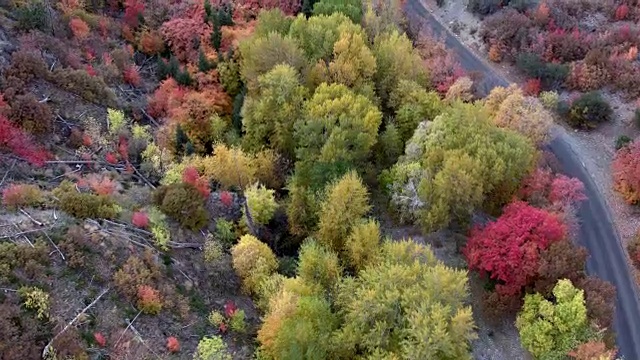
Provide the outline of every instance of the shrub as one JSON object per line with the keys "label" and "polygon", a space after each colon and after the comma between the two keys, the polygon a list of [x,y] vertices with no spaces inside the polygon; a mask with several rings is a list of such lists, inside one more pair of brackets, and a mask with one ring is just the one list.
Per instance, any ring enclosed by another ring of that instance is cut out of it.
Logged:
{"label": "shrub", "polygon": [[45,31],[45,29],[49,23],[48,21],[46,5],[42,0],[36,0],[25,2],[20,6],[19,6],[16,12],[16,16],[18,23],[17,28],[26,31],[36,29],[41,31]]}
{"label": "shrub", "polygon": [[262,281],[275,272],[278,266],[277,260],[271,249],[264,243],[260,241],[255,237],[250,235],[243,235],[238,242],[231,250],[233,264],[233,268],[243,281],[243,288],[250,293],[256,293],[258,287]]}
{"label": "shrub", "polygon": [[43,149],[34,143],[32,139],[21,129],[12,124],[7,118],[0,114],[0,149],[7,149],[17,156],[19,156],[33,165],[39,167],[44,165],[45,161],[51,157],[51,155]]}
{"label": "shrub", "polygon": [[38,205],[43,200],[41,191],[38,186],[27,184],[11,184],[2,191],[2,202],[8,209],[15,210],[21,207],[26,207]]}
{"label": "shrub", "polygon": [[146,212],[142,211],[137,211],[133,213],[131,221],[133,225],[139,228],[147,228],[149,225],[149,217]]}
{"label": "shrub", "polygon": [[229,320],[229,326],[232,330],[236,332],[243,333],[245,332],[247,327],[246,320],[246,316],[244,310],[236,310],[230,315]]}
{"label": "shrub", "polygon": [[172,336],[167,338],[167,342],[166,346],[167,350],[171,353],[176,353],[180,351],[180,343],[176,337],[175,337]]}
{"label": "shrub", "polygon": [[138,300],[137,304],[139,309],[146,314],[156,315],[162,310],[163,304],[161,300],[159,291],[147,285],[142,285],[138,287]]}
{"label": "shrub", "polygon": [[616,140],[615,145],[615,149],[618,150],[630,144],[633,140],[629,137],[625,135],[620,135]]}
{"label": "shrub", "polygon": [[214,240],[209,238],[209,235],[205,242],[203,252],[204,258],[206,263],[214,265],[220,261],[224,255],[224,251],[222,246],[220,242]]}
{"label": "shrub", "polygon": [[182,181],[195,187],[206,200],[209,197],[210,193],[209,181],[205,178],[200,176],[197,169],[193,167],[187,167],[184,171],[182,177]]}
{"label": "shrub", "polygon": [[9,119],[15,123],[20,125],[21,128],[30,133],[35,134],[45,134],[50,132],[52,128],[53,115],[49,107],[46,103],[41,103],[31,94],[17,96],[12,105],[9,115]]}
{"label": "shrub", "polygon": [[[275,191],[267,188],[257,182],[247,188],[244,192],[251,217],[254,222],[260,225],[266,225],[272,218],[278,205],[277,204],[274,197]],[[246,209],[243,207],[243,212],[246,220],[247,218]]]}
{"label": "shrub", "polygon": [[607,101],[603,99],[598,92],[591,92],[582,95],[572,103],[570,109],[568,117],[569,124],[574,127],[589,128],[594,128],[601,123],[610,121],[613,115],[613,111]]}
{"label": "shrub", "polygon": [[319,244],[314,239],[309,239],[304,243],[300,249],[298,268],[298,278],[320,295],[334,295],[342,275],[342,269],[339,262],[338,257],[335,253]]}
{"label": "shrub", "polygon": [[539,94],[539,99],[544,107],[549,110],[556,110],[558,106],[559,100],[559,96],[557,92],[553,91],[544,91]]}
{"label": "shrub", "polygon": [[96,344],[100,347],[105,347],[107,342],[105,337],[102,333],[98,332],[97,332],[93,334],[93,337]]}
{"label": "shrub", "polygon": [[86,22],[79,18],[74,18],[69,21],[69,26],[74,36],[77,40],[83,40],[88,36],[90,32],[90,28]]}
{"label": "shrub", "polygon": [[89,218],[98,219],[104,218],[107,219],[112,219],[116,217],[120,210],[116,203],[111,199],[105,196],[78,192],[70,181],[65,181],[53,190],[53,195],[57,197],[61,209],[71,215],[78,218],[83,219]]}
{"label": "shrub", "polygon": [[202,228],[208,223],[208,216],[201,193],[193,185],[185,183],[178,183],[159,187],[154,194],[154,202],[159,208],[164,213],[178,221],[181,226],[194,231]]}
{"label": "shrub", "polygon": [[502,6],[503,2],[502,0],[470,0],[467,5],[467,9],[472,13],[475,13],[481,15],[489,15],[494,13],[499,10]]}
{"label": "shrub", "polygon": [[228,352],[227,347],[223,340],[219,336],[215,336],[206,337],[202,338],[198,343],[197,350],[194,356],[194,360],[232,360],[232,355]]}
{"label": "shrub", "polygon": [[234,226],[233,222],[228,221],[224,219],[218,219],[216,222],[216,226],[215,233],[218,240],[225,244],[229,246],[233,244],[236,239],[236,235],[234,231]]}
{"label": "shrub", "polygon": [[38,319],[41,320],[49,320],[49,312],[50,300],[49,294],[41,289],[34,287],[21,287],[18,292],[22,299],[25,307],[30,310],[34,310]]}
{"label": "shrub", "polygon": [[152,207],[149,212],[150,230],[154,237],[156,244],[163,250],[167,250],[168,243],[170,240],[170,230],[166,221],[166,216],[159,210],[155,207]]}
{"label": "shrub", "polygon": [[570,70],[568,66],[563,64],[545,63],[538,54],[522,53],[517,56],[516,62],[516,66],[530,78],[537,78],[541,80],[542,87],[545,89],[551,89],[556,88],[563,84],[569,74]]}
{"label": "shrub", "polygon": [[111,89],[107,87],[103,79],[98,76],[91,76],[84,69],[79,70],[56,68],[51,76],[56,84],[65,90],[78,95],[88,101],[114,108],[117,104],[115,95]]}
{"label": "shrub", "polygon": [[209,323],[216,327],[218,327],[223,333],[226,329],[226,320],[224,316],[221,312],[217,311],[213,310],[215,311],[211,311],[207,319],[208,319]]}
{"label": "shrub", "polygon": [[128,65],[123,71],[123,79],[126,83],[135,87],[136,87],[140,86],[141,80],[141,78],[137,66],[133,65]]}
{"label": "shrub", "polygon": [[116,288],[125,296],[130,300],[135,302],[138,298],[139,289],[144,286],[150,287],[152,283],[159,275],[159,270],[155,264],[151,262],[150,258],[141,259],[132,255],[126,261],[118,271],[114,274],[113,279]]}
{"label": "shrub", "polygon": [[277,9],[266,10],[262,11],[258,14],[256,26],[254,30],[255,36],[265,36],[273,31],[284,36],[288,34],[292,22],[291,18],[286,16],[281,10],[276,8]]}

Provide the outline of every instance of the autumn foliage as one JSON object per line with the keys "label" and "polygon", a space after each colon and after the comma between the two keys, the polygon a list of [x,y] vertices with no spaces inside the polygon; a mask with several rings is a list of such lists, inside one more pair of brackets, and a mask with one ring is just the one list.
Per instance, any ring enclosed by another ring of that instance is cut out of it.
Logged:
{"label": "autumn foliage", "polygon": [[614,184],[614,189],[621,194],[624,200],[629,204],[638,204],[640,201],[640,143],[634,142],[626,146],[621,148],[615,155],[612,165]]}
{"label": "autumn foliage", "polygon": [[131,220],[133,225],[140,228],[144,228],[148,227],[149,223],[149,218],[146,212],[138,211],[134,212],[132,216],[132,220]]}
{"label": "autumn foliage", "polygon": [[200,193],[204,198],[208,198],[210,192],[209,181],[204,177],[200,176],[196,168],[192,167],[188,167],[184,170],[182,178],[183,182],[187,183],[195,187]]}
{"label": "autumn foliage", "polygon": [[167,350],[171,353],[175,353],[180,351],[180,344],[177,338],[172,336],[167,338],[167,346],[166,344]]}
{"label": "autumn foliage", "polygon": [[562,240],[565,236],[565,227],[556,216],[548,212],[518,201],[511,204],[506,207],[501,217],[483,228],[477,227],[472,230],[469,240],[463,251],[471,270],[475,270],[489,277],[496,282],[496,291],[501,294],[509,296],[519,295],[524,287],[530,284],[534,279],[539,267],[540,253],[553,243]]}
{"label": "autumn foliage", "polygon": [[51,156],[50,154],[35,144],[30,137],[12,123],[4,116],[0,115],[0,149],[9,151],[15,155],[24,159],[33,165],[38,166],[42,166]]}

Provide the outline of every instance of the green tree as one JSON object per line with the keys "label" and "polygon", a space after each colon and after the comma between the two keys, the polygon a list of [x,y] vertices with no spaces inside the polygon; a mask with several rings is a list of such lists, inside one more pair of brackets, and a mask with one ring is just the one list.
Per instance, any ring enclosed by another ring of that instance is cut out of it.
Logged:
{"label": "green tree", "polygon": [[362,1],[358,0],[321,0],[313,5],[313,15],[330,15],[336,13],[342,13],[348,17],[356,24],[360,24],[362,19],[363,10],[362,9]]}
{"label": "green tree", "polygon": [[239,241],[231,250],[234,270],[243,281],[243,286],[244,290],[250,293],[256,293],[261,283],[272,275],[276,270],[278,266],[277,260],[271,249],[267,245],[251,235],[243,235]]}
{"label": "green tree", "polygon": [[288,36],[284,36],[276,32],[272,32],[264,36],[254,36],[240,43],[240,52],[241,56],[240,73],[245,82],[250,90],[254,89],[258,84],[258,77],[267,72],[277,65],[281,64],[285,64],[289,65],[300,73],[307,65],[303,51],[299,48],[295,40]]}
{"label": "green tree", "polygon": [[284,14],[281,9],[277,8],[273,8],[275,9],[263,10],[258,14],[256,25],[254,32],[255,36],[267,36],[269,33],[274,32],[278,33],[284,36],[288,34],[293,20]]}
{"label": "green tree", "polygon": [[317,234],[319,242],[328,248],[339,253],[345,251],[345,242],[351,232],[352,227],[360,222],[364,216],[371,208],[369,204],[368,192],[358,175],[353,170],[345,175],[339,180],[328,186],[327,191],[327,196],[322,204],[319,214],[319,226]]}
{"label": "green tree", "polygon": [[380,246],[380,224],[376,221],[371,219],[356,225],[352,228],[351,233],[346,242],[345,246],[347,251],[346,252],[351,267],[358,271],[362,270],[368,266],[374,264],[379,260]]}
{"label": "green tree", "polygon": [[361,271],[357,278],[346,278],[339,289],[337,306],[344,319],[342,328],[335,334],[336,351],[342,358],[353,358],[357,355],[368,358],[445,359],[470,359],[469,344],[475,337],[471,308],[465,305],[468,294],[467,276],[465,271],[448,268],[436,260],[429,248],[409,240],[395,244],[388,249],[386,243],[383,247],[383,262],[378,266],[368,267]]}
{"label": "green tree", "polygon": [[428,83],[428,78],[421,58],[418,52],[414,49],[411,41],[406,35],[394,30],[389,33],[384,33],[376,37],[373,46],[373,51],[377,64],[377,71],[375,75],[375,80],[377,93],[385,105],[388,103],[392,91],[397,88],[400,80],[413,80],[421,86],[426,87]]}
{"label": "green tree", "polygon": [[258,86],[255,94],[250,94],[246,97],[242,110],[243,127],[245,134],[243,138],[245,147],[252,150],[258,150],[265,145],[293,157],[295,146],[293,138],[294,122],[302,116],[304,101],[307,93],[305,88],[300,83],[298,74],[291,66],[282,64],[276,66],[267,73],[258,77]]}
{"label": "green tree", "polygon": [[299,161],[296,165],[296,172],[307,185],[311,184],[316,187],[321,187],[329,180],[342,174],[350,168],[364,163],[377,140],[378,130],[381,123],[382,114],[369,99],[364,96],[355,94],[345,86],[341,84],[320,84],[314,95],[306,104],[304,111],[305,115],[300,121],[296,122],[294,136],[298,145],[296,153]]}
{"label": "green tree", "polygon": [[346,85],[351,88],[355,89],[360,93],[373,95],[373,88],[372,79],[376,71],[376,61],[371,51],[367,46],[364,35],[360,32],[343,31],[334,45],[334,58],[329,64],[328,68],[330,77],[332,81]]}
{"label": "green tree", "polygon": [[403,142],[407,141],[412,135],[420,122],[433,120],[443,109],[443,105],[439,96],[435,91],[427,92],[426,89],[414,81],[404,79],[399,81],[397,86],[390,95],[389,106],[395,110],[395,122]]}
{"label": "green tree", "polygon": [[323,15],[306,18],[302,15],[298,15],[291,25],[289,35],[294,38],[303,50],[309,60],[314,63],[321,59],[328,61],[333,53],[335,43],[339,38],[341,33],[346,30],[353,32],[358,32],[363,33],[361,27],[352,23],[344,14],[336,13],[329,16]]}
{"label": "green tree", "polygon": [[304,243],[300,249],[298,268],[298,275],[299,279],[316,290],[319,295],[328,295],[330,300],[331,295],[335,293],[338,284],[341,279],[342,272],[337,255],[332,251],[328,250],[313,239],[309,239]]}
{"label": "green tree", "polygon": [[558,281],[553,291],[554,298],[553,302],[546,299],[538,293],[526,295],[522,309],[516,320],[516,327],[518,328],[523,346],[537,359],[545,360],[566,359],[567,354],[579,345],[595,338],[595,334],[588,321],[583,290],[575,288],[570,280],[563,279]]}
{"label": "green tree", "polygon": [[[267,225],[271,220],[278,206],[275,200],[275,191],[267,188],[263,185],[261,185],[257,182],[245,189],[244,193],[251,216],[254,222],[260,225]],[[245,212],[245,222],[247,215]]]}

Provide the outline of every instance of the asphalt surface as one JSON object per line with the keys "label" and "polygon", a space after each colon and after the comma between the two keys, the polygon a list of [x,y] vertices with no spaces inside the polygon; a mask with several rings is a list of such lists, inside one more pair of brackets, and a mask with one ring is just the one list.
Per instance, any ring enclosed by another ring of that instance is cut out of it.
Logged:
{"label": "asphalt surface", "polygon": [[[617,293],[616,306],[614,323],[619,353],[626,360],[640,360],[640,303],[629,267],[617,232],[612,224],[611,217],[607,206],[591,177],[566,139],[568,135],[563,131],[554,131],[557,135],[548,146],[557,158],[565,174],[583,181],[588,200],[583,202],[578,213],[580,221],[579,240],[589,251],[590,256],[587,262],[587,272],[610,282],[615,285]],[[420,21],[429,28],[436,37],[444,39],[445,45],[455,53],[462,67],[468,72],[476,72],[484,75],[477,86],[484,95],[497,86],[508,86],[509,82],[466,47],[429,12],[419,0],[406,0],[405,8],[409,21]]]}

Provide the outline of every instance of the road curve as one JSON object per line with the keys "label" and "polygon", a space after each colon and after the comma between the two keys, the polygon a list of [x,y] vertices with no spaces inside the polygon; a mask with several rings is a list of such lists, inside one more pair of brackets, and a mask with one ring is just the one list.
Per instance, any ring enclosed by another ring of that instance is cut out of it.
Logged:
{"label": "road curve", "polygon": [[[592,179],[567,140],[567,134],[557,127],[556,135],[549,145],[550,149],[558,159],[565,173],[569,176],[578,178],[583,182],[588,200],[583,202],[578,214],[581,221],[579,233],[580,242],[589,250],[590,257],[587,262],[587,272],[610,282],[615,285],[617,292],[614,326],[617,336],[619,354],[627,360],[640,360],[640,303],[628,264],[617,232],[612,223],[608,208]],[[444,39],[445,45],[455,53],[462,67],[468,72],[478,72],[484,75],[479,84],[479,90],[485,94],[497,86],[507,86],[509,82],[459,41],[457,37],[445,28],[424,6],[420,0],[406,0],[405,8],[409,21],[420,21],[430,29],[436,37]]]}

